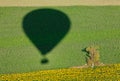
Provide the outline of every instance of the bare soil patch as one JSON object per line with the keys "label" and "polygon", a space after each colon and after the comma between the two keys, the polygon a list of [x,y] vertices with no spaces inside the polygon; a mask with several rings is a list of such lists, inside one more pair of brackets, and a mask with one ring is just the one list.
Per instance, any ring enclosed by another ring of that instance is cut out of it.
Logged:
{"label": "bare soil patch", "polygon": [[[69,68],[86,68],[91,67],[86,64],[81,66],[74,66]],[[106,65],[102,63],[98,66],[104,66]]]}
{"label": "bare soil patch", "polygon": [[19,0],[21,1],[17,0],[0,0],[0,6],[66,6],[81,5],[85,5],[94,6],[99,5],[97,6],[108,5],[120,5],[120,0],[51,0],[53,1],[49,0]]}

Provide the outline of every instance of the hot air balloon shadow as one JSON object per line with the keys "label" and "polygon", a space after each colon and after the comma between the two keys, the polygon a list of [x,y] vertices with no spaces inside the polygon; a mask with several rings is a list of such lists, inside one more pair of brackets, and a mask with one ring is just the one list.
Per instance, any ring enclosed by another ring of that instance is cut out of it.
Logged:
{"label": "hot air balloon shadow", "polygon": [[49,52],[63,39],[70,29],[70,21],[67,15],[64,13],[58,10],[52,9],[37,9],[39,10],[35,10],[30,12],[26,15],[25,16],[23,20],[23,29],[25,33],[28,37],[41,53],[43,55],[43,59],[41,61],[42,64],[48,63],[49,62],[47,58],[45,57],[48,52]]}

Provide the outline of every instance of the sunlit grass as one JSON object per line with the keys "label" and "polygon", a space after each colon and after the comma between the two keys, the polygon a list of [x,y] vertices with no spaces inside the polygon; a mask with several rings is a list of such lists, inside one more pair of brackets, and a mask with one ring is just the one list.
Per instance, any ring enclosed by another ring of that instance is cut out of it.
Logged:
{"label": "sunlit grass", "polygon": [[[98,45],[100,48],[100,58],[101,62],[105,64],[109,64],[120,63],[120,13],[120,6],[100,6],[102,7],[96,6],[73,6],[69,7],[0,7],[0,74],[5,73],[16,73],[29,72],[38,70],[53,69],[65,68],[73,66],[81,65],[85,64],[85,54],[87,53],[82,52],[82,49],[88,46],[93,45]],[[46,55],[46,57],[49,61],[49,63],[44,65],[44,64],[39,63],[43,57],[43,55],[36,48],[28,38],[25,34],[23,30],[23,26],[22,22],[25,15],[32,11],[36,9],[44,9],[42,8],[47,8],[59,10],[64,13],[68,16],[71,22],[71,27],[70,31],[62,41],[51,51]]]}

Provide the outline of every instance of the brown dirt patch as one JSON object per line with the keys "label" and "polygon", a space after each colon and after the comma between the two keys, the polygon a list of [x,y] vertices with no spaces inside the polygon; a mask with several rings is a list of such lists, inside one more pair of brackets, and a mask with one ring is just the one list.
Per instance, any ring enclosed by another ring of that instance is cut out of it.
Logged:
{"label": "brown dirt patch", "polygon": [[95,6],[99,5],[97,6],[108,5],[120,5],[120,0],[0,0],[0,6],[64,6],[79,5],[84,5]]}
{"label": "brown dirt patch", "polygon": [[[74,66],[69,68],[86,68],[91,67],[86,64],[81,66]],[[102,63],[98,66],[104,66],[106,65]]]}

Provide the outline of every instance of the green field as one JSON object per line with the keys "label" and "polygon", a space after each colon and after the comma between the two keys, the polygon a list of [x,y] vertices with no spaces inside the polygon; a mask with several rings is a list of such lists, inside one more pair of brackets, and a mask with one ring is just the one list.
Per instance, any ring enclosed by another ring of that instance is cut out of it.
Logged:
{"label": "green field", "polygon": [[[120,63],[120,36],[120,6],[90,6],[72,6],[70,7],[0,7],[0,74],[5,73],[15,73],[28,72],[33,71],[50,69],[67,68],[72,66],[76,66],[85,64],[85,55],[86,53],[82,51],[82,49],[90,45],[96,45],[100,46],[100,50],[101,60],[103,63],[108,64]],[[71,22],[70,29],[70,30],[66,36],[58,44],[53,50],[48,53],[47,53],[46,57],[49,61],[49,62],[45,64],[41,64],[41,59],[43,59],[43,55],[37,49],[34,45],[25,34],[23,30],[22,24],[24,16],[30,12],[37,9],[42,9],[44,8],[48,8],[58,10],[66,14],[69,18]]]}

